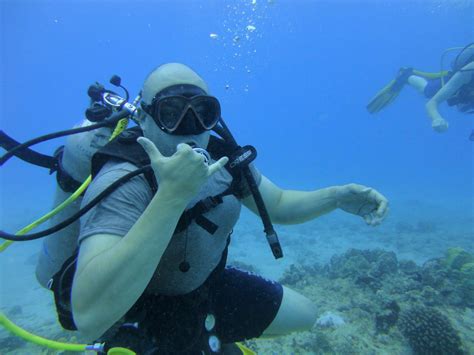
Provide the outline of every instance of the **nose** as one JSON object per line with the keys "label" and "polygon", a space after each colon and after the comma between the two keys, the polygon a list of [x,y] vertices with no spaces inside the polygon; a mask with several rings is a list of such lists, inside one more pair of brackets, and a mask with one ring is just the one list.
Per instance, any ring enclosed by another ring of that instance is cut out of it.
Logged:
{"label": "nose", "polygon": [[183,119],[182,124],[184,123],[185,126],[192,131],[198,130],[197,129],[199,124],[198,119],[195,114],[191,108],[188,108],[188,109]]}
{"label": "nose", "polygon": [[174,132],[174,134],[181,135],[193,135],[202,133],[205,130],[193,110],[190,107],[185,113],[183,118],[181,122],[177,128]]}

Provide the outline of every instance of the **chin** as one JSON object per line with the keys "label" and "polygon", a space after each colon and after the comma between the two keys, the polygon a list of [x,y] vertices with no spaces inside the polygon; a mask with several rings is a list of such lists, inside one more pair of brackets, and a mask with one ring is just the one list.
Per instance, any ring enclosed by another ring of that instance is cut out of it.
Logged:
{"label": "chin", "polygon": [[175,137],[179,137],[180,143],[185,143],[189,145],[194,148],[195,147],[206,149],[209,141],[210,135],[210,131],[206,131],[198,135],[181,136],[177,136]]}

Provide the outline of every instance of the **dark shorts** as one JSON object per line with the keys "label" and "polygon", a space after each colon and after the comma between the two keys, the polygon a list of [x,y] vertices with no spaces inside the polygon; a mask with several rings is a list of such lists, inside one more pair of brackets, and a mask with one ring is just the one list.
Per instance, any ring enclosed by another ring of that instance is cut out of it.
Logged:
{"label": "dark shorts", "polygon": [[[143,295],[126,315],[125,326],[120,327],[110,339],[106,334],[102,340],[111,346],[120,346],[129,348],[140,354],[164,354],[171,353],[188,354],[201,353],[207,344],[210,335],[216,335],[222,344],[226,344],[253,338],[259,337],[274,319],[280,307],[283,295],[283,288],[279,283],[271,281],[254,274],[231,267],[213,273],[203,286],[188,294],[179,296]],[[215,325],[211,331],[207,331],[204,326],[206,317],[211,313],[215,318]]]}
{"label": "dark shorts", "polygon": [[441,89],[441,79],[431,79],[433,80],[428,80],[427,84],[425,87],[424,92],[424,96],[429,99],[430,99],[435,96],[437,92]]}
{"label": "dark shorts", "polygon": [[214,291],[215,303],[215,311],[217,320],[216,327],[218,335],[224,343],[228,343],[253,338],[259,337],[275,318],[281,304],[283,293],[283,288],[279,283],[265,279],[257,275],[234,268],[228,266],[223,273],[221,281],[218,286]]}

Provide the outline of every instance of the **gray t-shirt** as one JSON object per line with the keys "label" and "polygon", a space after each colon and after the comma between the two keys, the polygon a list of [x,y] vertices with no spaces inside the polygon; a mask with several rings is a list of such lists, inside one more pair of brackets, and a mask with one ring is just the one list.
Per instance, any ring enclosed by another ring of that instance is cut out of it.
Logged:
{"label": "gray t-shirt", "polygon": [[[203,215],[219,227],[213,236],[194,222],[184,231],[174,234],[162,258],[146,291],[168,295],[185,294],[199,287],[217,265],[226,246],[228,236],[231,232],[239,217],[241,208],[241,201],[233,195],[223,197],[223,203]],[[145,177],[141,174],[129,180],[104,199],[90,211],[81,218],[80,225],[79,243],[86,238],[98,234],[112,234],[124,237],[143,212],[153,197],[152,191]],[[88,189],[83,200],[83,206],[89,202],[109,185],[126,174],[137,169],[132,163],[112,160],[105,164]],[[187,209],[192,207],[203,198],[216,195],[226,190],[232,182],[232,177],[226,169],[222,169],[209,178],[198,194],[188,205]],[[191,266],[188,272],[184,273],[179,270],[179,264],[183,261],[186,250],[186,260]],[[243,197],[247,196],[251,193],[243,182],[239,188]],[[258,185],[261,180],[261,174],[252,166],[252,171]],[[187,246],[185,249],[186,234],[187,232]]]}

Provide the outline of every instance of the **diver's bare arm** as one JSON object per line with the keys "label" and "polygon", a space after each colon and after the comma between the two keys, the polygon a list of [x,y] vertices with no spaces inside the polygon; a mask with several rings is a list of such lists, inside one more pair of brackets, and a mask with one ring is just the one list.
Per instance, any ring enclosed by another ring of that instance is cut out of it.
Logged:
{"label": "diver's bare arm", "polygon": [[[265,177],[263,175],[259,188],[269,213],[271,219],[274,223],[283,224],[294,224],[306,222],[322,215],[330,212],[337,208],[349,213],[362,217],[367,224],[374,226],[380,224],[388,212],[388,201],[384,196],[374,189],[369,187],[357,184],[350,184],[339,186],[334,186],[313,191],[305,191],[283,190],[278,187]],[[259,214],[252,197],[248,197],[242,201],[246,207],[251,209],[254,213]]]}
{"label": "diver's bare arm", "polygon": [[101,244],[100,238],[94,241],[95,236],[90,237],[82,243],[78,263],[78,267],[73,285],[72,300],[74,319],[78,328],[86,337],[93,339],[100,336],[126,313],[143,292],[150,280],[171,238],[178,221],[185,207],[187,202],[160,188],[141,216],[126,235],[122,238],[102,238],[102,240],[113,240],[113,243],[107,242]]}
{"label": "diver's bare arm", "polygon": [[439,120],[443,119],[438,110],[438,106],[443,102],[447,100],[459,90],[462,86],[470,81],[473,74],[472,70],[474,70],[474,61],[464,67],[459,71],[437,92],[435,96],[430,99],[426,104],[426,109],[428,114],[432,121]]}
{"label": "diver's bare arm", "polygon": [[[282,190],[267,178],[263,175],[259,188],[272,221],[278,224],[296,224],[305,222],[330,212],[337,208],[337,187],[331,187],[310,191]],[[244,205],[249,208],[258,215],[258,210],[251,196],[243,200]]]}

